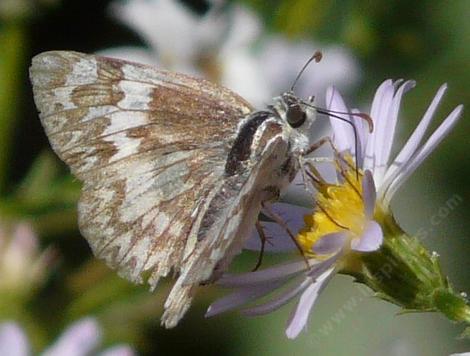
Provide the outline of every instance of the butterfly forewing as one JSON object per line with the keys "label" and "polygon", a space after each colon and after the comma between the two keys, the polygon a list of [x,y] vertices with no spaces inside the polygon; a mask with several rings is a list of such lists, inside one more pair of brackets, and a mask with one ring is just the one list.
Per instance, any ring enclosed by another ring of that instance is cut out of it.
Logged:
{"label": "butterfly forewing", "polygon": [[162,71],[146,66],[119,60],[71,52],[54,51],[41,54],[34,58],[31,70],[35,101],[40,113],[41,120],[54,150],[71,168],[73,173],[85,183],[79,205],[79,226],[95,253],[106,260],[109,265],[120,270],[120,274],[134,281],[141,281],[141,272],[150,271],[150,285],[155,286],[159,276],[165,275],[172,269],[178,272],[191,228],[202,212],[207,197],[215,191],[224,172],[225,159],[236,134],[237,125],[252,109],[242,98],[228,90],[206,81],[179,74]]}

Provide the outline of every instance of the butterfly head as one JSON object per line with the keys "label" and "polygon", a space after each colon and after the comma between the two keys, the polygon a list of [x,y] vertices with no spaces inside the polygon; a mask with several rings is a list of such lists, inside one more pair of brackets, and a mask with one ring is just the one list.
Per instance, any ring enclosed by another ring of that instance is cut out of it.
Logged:
{"label": "butterfly head", "polygon": [[[284,93],[280,96],[274,99],[273,111],[293,129],[306,133],[315,119],[315,109],[308,105],[309,104],[298,98],[292,91],[289,91]],[[314,101],[312,99],[308,101]]]}

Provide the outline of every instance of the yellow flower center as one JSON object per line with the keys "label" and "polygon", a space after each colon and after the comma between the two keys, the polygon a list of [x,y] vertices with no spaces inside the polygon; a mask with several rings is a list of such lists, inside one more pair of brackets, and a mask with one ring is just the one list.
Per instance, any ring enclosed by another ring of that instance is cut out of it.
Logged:
{"label": "yellow flower center", "polygon": [[[361,236],[366,222],[366,218],[364,212],[364,204],[362,196],[362,181],[363,177],[362,172],[356,173],[355,169],[349,168],[342,171],[342,175],[345,181],[341,184],[321,184],[318,188],[318,192],[315,198],[317,204],[313,213],[304,217],[305,227],[297,234],[297,241],[302,248],[306,255],[315,256],[312,247],[325,235],[342,231],[349,231],[350,238],[355,238]],[[349,157],[345,157],[348,162],[352,162]]]}

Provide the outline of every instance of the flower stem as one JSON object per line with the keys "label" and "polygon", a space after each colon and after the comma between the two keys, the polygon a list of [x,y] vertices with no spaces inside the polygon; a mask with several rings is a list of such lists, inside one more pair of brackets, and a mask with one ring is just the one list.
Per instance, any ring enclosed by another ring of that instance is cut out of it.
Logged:
{"label": "flower stem", "polygon": [[470,324],[470,307],[464,295],[453,290],[448,280],[443,273],[439,261],[438,253],[428,251],[416,237],[410,236],[401,229],[391,214],[384,214],[379,218],[384,234],[384,244],[377,252],[357,254],[353,257],[354,263],[346,264],[342,273],[353,275],[357,281],[367,285],[375,292],[377,297],[393,303],[403,308],[403,313],[410,312],[439,311],[452,321],[463,322]]}

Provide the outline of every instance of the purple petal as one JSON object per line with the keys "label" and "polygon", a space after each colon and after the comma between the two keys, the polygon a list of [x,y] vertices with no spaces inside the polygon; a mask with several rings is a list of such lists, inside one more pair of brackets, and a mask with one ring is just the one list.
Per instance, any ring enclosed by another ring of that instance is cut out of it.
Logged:
{"label": "purple petal", "polygon": [[[333,140],[336,147],[340,152],[346,151],[353,152],[355,144],[354,143],[354,135],[351,126],[333,117],[330,117],[330,123],[333,129],[334,136]],[[326,101],[328,110],[343,112],[348,112],[348,108],[347,108],[341,95],[336,88],[332,87],[328,87],[326,94]],[[346,114],[335,114],[337,115],[351,122],[351,117]]]}
{"label": "purple petal", "polygon": [[269,284],[265,284],[253,286],[246,288],[241,289],[229,294],[224,297],[219,299],[210,305],[204,317],[211,317],[218,314],[231,310],[235,309],[248,302],[262,297],[268,294],[279,287],[285,282],[281,281],[276,281]]}
{"label": "purple petal", "polygon": [[101,330],[96,320],[92,318],[87,318],[77,321],[65,331],[56,342],[43,353],[43,356],[60,356],[65,355],[84,356],[89,354],[96,349],[101,339]]}
{"label": "purple petal", "polygon": [[[367,146],[367,142],[369,135],[369,127],[367,123],[362,118],[358,117],[353,117],[353,122],[356,128],[357,133],[358,137],[358,152],[354,154],[357,161],[358,167],[362,167],[364,162],[365,150]],[[351,112],[357,114],[362,113],[357,109],[352,109]]]}
{"label": "purple petal", "polygon": [[[261,224],[264,230],[267,240],[264,247],[264,251],[271,252],[285,252],[292,251],[297,249],[296,245],[283,229],[276,223],[270,222],[262,222]],[[244,249],[255,251],[261,251],[262,242],[256,229],[254,229],[251,236],[245,244]]]}
{"label": "purple petal", "polygon": [[310,268],[306,272],[307,278],[303,282],[293,289],[290,289],[268,302],[254,307],[243,310],[243,313],[250,316],[266,314],[282,306],[301,292],[314,280],[321,278],[322,275],[333,266],[342,254],[341,252],[323,261],[319,262],[317,260],[309,259],[310,264],[315,260],[315,264],[310,266]]}
{"label": "purple petal", "polygon": [[375,146],[376,138],[380,129],[383,128],[384,123],[382,122],[387,119],[380,116],[384,114],[384,107],[388,105],[391,100],[393,96],[394,89],[392,80],[389,79],[385,81],[380,85],[375,94],[372,104],[370,115],[374,123],[374,130],[370,136],[368,137],[366,150],[365,151],[364,164],[363,169],[370,169],[374,174],[375,158]]}
{"label": "purple petal", "polygon": [[372,175],[370,171],[366,169],[362,182],[362,188],[365,213],[366,218],[370,219],[373,215],[375,207],[376,197],[376,190],[374,180]]}
{"label": "purple petal", "polygon": [[341,231],[342,232],[331,233],[323,236],[316,242],[312,248],[313,252],[320,254],[329,254],[337,251],[342,248],[347,237],[347,232]]}
{"label": "purple petal", "polygon": [[0,355],[19,356],[26,356],[30,355],[30,348],[29,343],[26,336],[24,332],[16,323],[12,322],[5,322],[0,325]]}
{"label": "purple petal", "polygon": [[305,261],[299,261],[291,263],[265,269],[253,272],[235,275],[223,275],[217,282],[218,285],[231,288],[236,287],[252,286],[261,283],[265,283],[274,281],[284,279],[300,272],[306,269],[306,265]]}
{"label": "purple petal", "polygon": [[[283,252],[295,250],[296,248],[295,244],[283,228],[276,223],[272,222],[261,222],[265,234],[268,239],[265,244],[265,251],[274,252]],[[273,211],[283,218],[291,231],[295,234],[304,226],[304,216],[312,210],[302,207],[285,203],[275,203],[270,206]],[[260,251],[261,247],[261,240],[255,228],[253,233],[244,246],[245,249],[251,250]]]}
{"label": "purple petal", "polygon": [[424,136],[432,120],[441,100],[447,89],[447,85],[443,84],[439,89],[423,117],[418,125],[388,169],[386,173],[385,180],[381,186],[381,190],[385,190],[395,178],[401,169],[410,159],[414,155]]}
{"label": "purple petal", "polygon": [[390,185],[384,196],[385,203],[388,204],[397,190],[406,180],[440,143],[454,127],[460,118],[463,110],[463,105],[458,105],[431,136],[423,146],[407,164],[402,168],[397,176]]}
{"label": "purple petal", "polygon": [[377,169],[374,175],[380,177],[379,184],[382,180],[389,160],[390,153],[394,139],[397,120],[402,98],[405,93],[415,87],[416,83],[415,81],[407,81],[402,85],[401,85],[395,94],[392,99],[387,117],[383,119],[384,125],[383,129],[376,138],[376,146],[375,151],[377,154],[377,159],[376,163]]}
{"label": "purple petal", "polygon": [[361,237],[353,240],[351,244],[351,248],[356,251],[365,252],[369,252],[378,250],[382,244],[383,240],[383,233],[382,229],[379,224],[374,221],[369,221]]}
{"label": "purple petal", "polygon": [[309,315],[312,308],[319,294],[329,280],[333,275],[334,267],[333,269],[328,270],[323,274],[306,289],[301,296],[297,305],[290,317],[286,331],[287,337],[291,339],[296,338],[305,326],[308,320]]}
{"label": "purple petal", "polygon": [[318,278],[327,270],[331,268],[343,254],[343,250],[340,250],[340,251],[331,257],[312,266],[310,266],[310,268],[307,272],[307,276],[308,276],[316,280]]}
{"label": "purple petal", "polygon": [[263,315],[271,312],[281,307],[287,303],[307,288],[311,282],[310,278],[305,279],[294,288],[290,288],[270,301],[253,307],[247,308],[241,311],[244,315],[250,316],[254,316]]}
{"label": "purple petal", "polygon": [[304,226],[303,216],[312,210],[300,206],[287,203],[278,202],[270,205],[270,209],[278,215],[282,217],[287,224],[291,227],[292,225],[292,230],[299,229]]}
{"label": "purple petal", "polygon": [[403,83],[404,79],[398,79],[396,80],[395,80],[393,84],[396,91],[399,88],[402,83]]}
{"label": "purple petal", "polygon": [[[370,115],[375,114],[373,117],[375,121],[374,124],[374,134],[375,138],[374,143],[375,144],[374,151],[376,155],[380,153],[380,149],[384,139],[387,134],[386,130],[393,101],[395,93],[395,89],[393,84],[389,82],[389,85],[384,86],[384,89],[380,96],[377,105],[374,109],[374,104]],[[379,163],[376,160],[375,164]]]}

